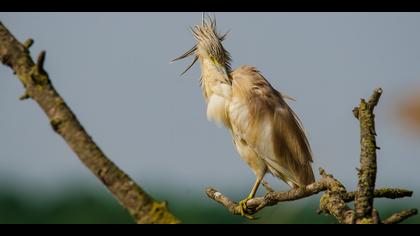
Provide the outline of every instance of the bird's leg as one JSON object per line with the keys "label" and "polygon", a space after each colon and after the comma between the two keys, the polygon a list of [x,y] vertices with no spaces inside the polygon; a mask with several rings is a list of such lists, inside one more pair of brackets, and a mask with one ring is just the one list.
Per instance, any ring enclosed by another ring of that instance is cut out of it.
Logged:
{"label": "bird's leg", "polygon": [[258,177],[252,189],[250,194],[249,194],[247,198],[244,199],[239,202],[240,210],[241,215],[244,216],[249,219],[255,219],[254,217],[249,214],[248,213],[248,209],[246,204],[248,200],[252,199],[255,195],[262,180],[262,178]]}
{"label": "bird's leg", "polygon": [[262,184],[265,188],[266,190],[266,194],[268,193],[275,192],[275,190],[271,187],[267,181],[263,180],[262,179]]}

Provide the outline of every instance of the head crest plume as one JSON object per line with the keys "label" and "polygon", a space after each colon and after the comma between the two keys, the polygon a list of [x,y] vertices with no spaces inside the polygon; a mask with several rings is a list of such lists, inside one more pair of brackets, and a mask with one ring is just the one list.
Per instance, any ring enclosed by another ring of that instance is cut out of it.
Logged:
{"label": "head crest plume", "polygon": [[192,48],[182,55],[176,58],[171,61],[172,62],[186,58],[190,56],[194,55],[194,58],[191,64],[180,74],[182,75],[186,73],[195,63],[199,58],[196,52],[198,47],[204,47],[210,57],[219,64],[223,65],[227,71],[230,71],[230,66],[231,58],[229,52],[226,51],[221,43],[227,36],[228,32],[221,34],[216,31],[216,21],[215,17],[212,18],[203,12],[202,17],[202,24],[191,27],[191,31],[194,36],[198,42]]}

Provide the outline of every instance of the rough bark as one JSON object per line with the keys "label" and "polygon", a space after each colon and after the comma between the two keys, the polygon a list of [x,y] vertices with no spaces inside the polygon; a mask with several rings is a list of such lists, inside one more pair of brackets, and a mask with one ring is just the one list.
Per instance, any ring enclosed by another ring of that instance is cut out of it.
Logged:
{"label": "rough bark", "polygon": [[27,40],[23,45],[18,41],[0,21],[0,61],[12,69],[24,86],[25,92],[21,99],[31,98],[38,103],[47,116],[54,131],[59,134],[76,154],[82,162],[93,174],[99,178],[102,182],[115,197],[129,212],[133,216],[137,223],[179,223],[179,220],[169,212],[165,204],[154,201],[149,195],[126,174],[113,163],[100,149],[82,126],[74,114],[53,86],[47,72],[44,70],[45,51],[41,52],[38,57],[36,64],[30,56],[29,49],[34,40]]}
{"label": "rough bark", "polygon": [[408,210],[405,210],[401,212],[397,213],[394,214],[387,219],[381,222],[384,224],[394,224],[399,223],[408,218],[412,216],[417,214],[418,212],[418,210],[416,209],[412,209]]}
{"label": "rough bark", "polygon": [[360,140],[361,148],[359,176],[358,189],[355,198],[355,208],[357,216],[359,222],[369,223],[373,223],[372,214],[377,169],[376,150],[378,148],[376,145],[376,135],[374,115],[373,111],[379,100],[382,93],[382,89],[378,88],[373,93],[368,102],[363,99],[362,98],[359,107],[355,108],[353,111],[360,124]]}

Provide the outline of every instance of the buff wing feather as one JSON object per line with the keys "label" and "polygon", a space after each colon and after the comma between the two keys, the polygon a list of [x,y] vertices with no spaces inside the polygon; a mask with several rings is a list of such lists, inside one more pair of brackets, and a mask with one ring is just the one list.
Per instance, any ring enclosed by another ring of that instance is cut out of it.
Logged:
{"label": "buff wing feather", "polygon": [[233,135],[240,138],[256,152],[265,162],[270,172],[274,175],[280,178],[293,187],[303,186],[314,182],[314,175],[311,167],[312,155],[310,147],[301,123],[296,115],[285,101],[283,96],[269,84],[269,82],[254,67],[244,66],[239,68],[231,73],[232,83],[232,99],[229,108],[229,114]]}

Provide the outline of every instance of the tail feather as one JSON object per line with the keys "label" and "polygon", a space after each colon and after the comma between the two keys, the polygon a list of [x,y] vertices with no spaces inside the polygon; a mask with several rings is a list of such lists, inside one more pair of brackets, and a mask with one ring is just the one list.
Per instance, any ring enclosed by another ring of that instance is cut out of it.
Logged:
{"label": "tail feather", "polygon": [[310,163],[306,164],[308,165],[303,165],[302,168],[302,173],[299,180],[300,184],[305,186],[311,184],[315,182],[315,179],[313,171]]}

